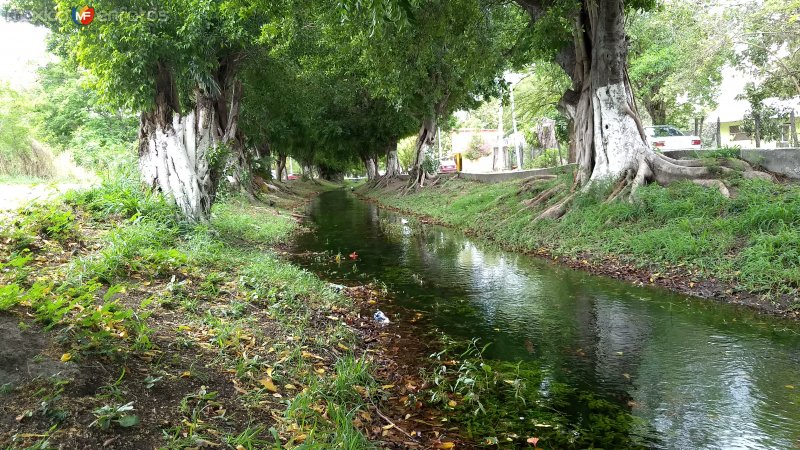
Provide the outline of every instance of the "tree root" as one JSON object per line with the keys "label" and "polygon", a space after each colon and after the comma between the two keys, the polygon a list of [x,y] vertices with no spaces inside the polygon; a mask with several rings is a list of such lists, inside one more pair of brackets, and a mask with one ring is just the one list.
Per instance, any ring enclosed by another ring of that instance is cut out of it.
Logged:
{"label": "tree root", "polygon": [[371,188],[376,189],[383,189],[389,186],[394,180],[398,179],[397,175],[384,175],[377,178],[372,182]]}
{"label": "tree root", "polygon": [[631,185],[635,176],[634,172],[631,170],[626,170],[624,175],[620,179],[612,191],[609,195],[604,203],[608,203],[615,200],[619,197],[624,194]]}
{"label": "tree root", "polygon": [[554,205],[549,207],[537,216],[533,221],[535,223],[545,219],[550,219],[554,220],[558,219],[564,215],[566,211],[567,207],[577,194],[577,192],[573,192],[563,199]]}
{"label": "tree root", "polygon": [[717,179],[695,179],[697,180],[692,180],[692,182],[701,186],[708,187],[716,187],[724,197],[729,198],[732,196],[727,186],[721,180]]}
{"label": "tree root", "polygon": [[538,195],[531,199],[525,200],[521,203],[530,208],[534,208],[549,200],[565,186],[559,184],[542,192]]}
{"label": "tree root", "polygon": [[517,196],[521,195],[526,192],[533,191],[536,187],[553,179],[557,178],[557,175],[540,175],[529,177],[523,180],[520,187],[516,193]]}

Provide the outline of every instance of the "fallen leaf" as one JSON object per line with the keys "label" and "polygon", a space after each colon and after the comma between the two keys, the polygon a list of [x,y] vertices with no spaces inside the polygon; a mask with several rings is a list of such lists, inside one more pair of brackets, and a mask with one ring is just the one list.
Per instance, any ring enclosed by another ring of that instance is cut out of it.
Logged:
{"label": "fallen leaf", "polygon": [[340,349],[345,351],[349,351],[350,349],[349,347],[344,345],[340,343],[338,343],[337,346]]}
{"label": "fallen leaf", "polygon": [[72,357],[71,353],[64,353],[61,357],[60,359],[62,362],[66,362],[70,361]]}
{"label": "fallen leaf", "polygon": [[302,351],[301,355],[305,358],[313,358],[321,360],[325,359],[323,358],[307,351]]}
{"label": "fallen leaf", "polygon": [[451,400],[448,402],[448,406],[453,407],[457,406],[457,402],[453,400]]}
{"label": "fallen leaf", "polygon": [[451,449],[455,448],[455,443],[453,442],[443,442],[436,445],[437,450],[438,449]]}
{"label": "fallen leaf", "polygon": [[263,387],[272,392],[278,392],[278,388],[276,386],[273,382],[271,378],[263,378],[257,382],[263,386]]}

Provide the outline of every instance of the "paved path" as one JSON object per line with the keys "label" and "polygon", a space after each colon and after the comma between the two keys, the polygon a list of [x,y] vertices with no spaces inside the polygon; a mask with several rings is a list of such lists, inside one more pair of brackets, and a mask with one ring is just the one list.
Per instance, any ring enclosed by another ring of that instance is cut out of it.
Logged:
{"label": "paved path", "polygon": [[67,183],[51,184],[43,183],[34,185],[24,184],[0,184],[0,211],[5,210],[12,210],[20,207],[30,201],[39,199],[41,200],[53,197],[68,190],[90,186],[88,184],[72,183]]}

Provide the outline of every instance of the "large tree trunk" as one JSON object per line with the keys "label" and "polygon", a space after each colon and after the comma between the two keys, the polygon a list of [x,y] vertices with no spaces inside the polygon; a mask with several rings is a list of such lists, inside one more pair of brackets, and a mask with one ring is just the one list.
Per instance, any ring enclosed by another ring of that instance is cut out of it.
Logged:
{"label": "large tree trunk", "polygon": [[271,157],[271,148],[268,142],[264,142],[259,144],[255,146],[256,157],[260,165],[259,172],[261,176],[268,180],[272,180],[272,175],[271,168],[272,164]]}
{"label": "large tree trunk", "polygon": [[[677,161],[655,152],[648,147],[633,95],[627,71],[627,45],[625,36],[623,0],[583,0],[576,16],[572,44],[565,47],[556,56],[557,63],[565,70],[572,80],[572,88],[566,92],[559,103],[559,109],[571,119],[573,124],[572,134],[575,158],[578,165],[574,186],[586,186],[593,181],[621,179],[624,174],[632,194],[637,187],[651,180],[664,184],[681,179],[705,181],[714,177],[713,170],[695,161]],[[534,22],[542,17],[550,6],[544,0],[517,0],[530,14]],[[542,215],[552,218],[564,213],[564,205],[573,197],[569,197]]]}
{"label": "large tree trunk", "polygon": [[223,81],[219,87],[219,93],[211,94],[199,88],[195,90],[194,108],[186,113],[182,113],[174,78],[169,68],[160,64],[157,68],[155,106],[153,111],[141,114],[139,134],[139,166],[143,182],[172,199],[187,219],[194,221],[206,221],[209,217],[226,161],[220,149],[230,150],[237,161],[247,164],[237,127],[240,95],[240,86],[233,76],[230,66],[221,65],[219,75]]}
{"label": "large tree trunk", "polygon": [[287,155],[280,153],[278,155],[276,173],[277,177],[277,181],[281,182],[284,178],[284,173],[286,170]]}
{"label": "large tree trunk", "polygon": [[429,150],[433,145],[435,141],[437,130],[437,118],[435,113],[424,120],[420,129],[415,145],[415,158],[414,163],[410,171],[411,179],[411,185],[423,185],[427,174],[423,167],[423,163]]}
{"label": "large tree trunk", "polygon": [[643,103],[652,121],[653,125],[667,125],[666,112],[666,104],[663,100],[659,99],[659,90],[654,88],[650,94],[650,99],[643,99]]}
{"label": "large tree trunk", "polygon": [[378,170],[376,156],[372,154],[362,156],[362,162],[363,160],[366,169],[367,179],[371,181],[376,179],[378,175]]}
{"label": "large tree trunk", "polygon": [[386,150],[386,171],[384,177],[388,178],[392,178],[396,177],[401,174],[401,169],[397,153],[398,143],[396,139],[387,144]]}
{"label": "large tree trunk", "polygon": [[199,105],[185,116],[176,113],[162,114],[159,111],[141,114],[139,136],[139,164],[142,181],[154,190],[158,190],[173,201],[187,218],[194,221],[203,221],[209,217],[221,172],[209,163],[209,157],[216,143],[212,129],[214,111],[209,108]]}
{"label": "large tree trunk", "polygon": [[152,112],[140,114],[139,143],[139,167],[142,181],[154,190],[158,190],[174,201],[185,217],[193,221],[204,221],[209,217],[221,172],[211,159],[212,151],[220,144],[221,138],[217,125],[216,111],[212,100],[197,89],[194,109],[182,115],[174,77],[169,68],[160,64],[157,68],[155,106]]}

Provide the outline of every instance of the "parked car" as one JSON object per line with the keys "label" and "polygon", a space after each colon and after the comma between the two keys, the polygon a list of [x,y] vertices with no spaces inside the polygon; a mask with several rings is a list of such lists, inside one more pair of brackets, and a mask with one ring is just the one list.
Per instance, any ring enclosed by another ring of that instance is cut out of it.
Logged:
{"label": "parked car", "polygon": [[440,164],[439,173],[454,173],[458,170],[454,159],[450,158],[440,160]]}
{"label": "parked car", "polygon": [[697,136],[689,136],[685,135],[675,127],[666,125],[653,126],[645,127],[645,132],[649,145],[657,150],[688,149],[697,149],[701,148],[701,139]]}

